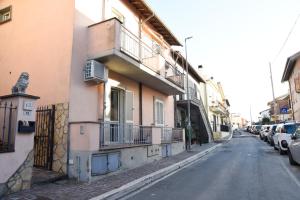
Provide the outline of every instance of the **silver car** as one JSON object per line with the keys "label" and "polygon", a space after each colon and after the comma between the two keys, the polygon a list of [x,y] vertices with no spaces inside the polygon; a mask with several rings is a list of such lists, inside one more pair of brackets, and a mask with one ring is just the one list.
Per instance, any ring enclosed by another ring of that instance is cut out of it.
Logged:
{"label": "silver car", "polygon": [[299,124],[295,132],[292,136],[291,139],[292,139],[288,147],[288,152],[289,160],[291,165],[295,165],[300,164],[300,126]]}

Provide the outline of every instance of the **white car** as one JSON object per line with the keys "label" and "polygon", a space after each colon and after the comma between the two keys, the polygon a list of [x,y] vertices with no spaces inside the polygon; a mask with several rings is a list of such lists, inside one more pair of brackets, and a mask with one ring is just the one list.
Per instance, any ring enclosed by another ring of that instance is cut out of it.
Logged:
{"label": "white car", "polygon": [[291,141],[291,137],[294,132],[295,132],[297,128],[297,124],[295,123],[287,123],[283,124],[278,124],[277,126],[275,135],[273,136],[274,144],[274,149],[279,150],[279,152],[281,155],[287,152],[288,150],[288,145]]}
{"label": "white car", "polygon": [[268,140],[268,138],[267,137],[270,131],[272,126],[270,125],[266,125],[262,133],[262,138],[266,143]]}
{"label": "white car", "polygon": [[264,133],[266,129],[267,125],[262,125],[260,131],[259,130],[259,135],[261,140],[264,140]]}

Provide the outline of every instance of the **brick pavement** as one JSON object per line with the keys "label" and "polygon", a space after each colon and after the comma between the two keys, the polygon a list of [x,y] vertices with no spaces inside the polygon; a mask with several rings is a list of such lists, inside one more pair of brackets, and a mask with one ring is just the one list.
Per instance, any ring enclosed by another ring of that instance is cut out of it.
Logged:
{"label": "brick pavement", "polygon": [[121,186],[142,177],[164,168],[176,163],[196,154],[209,148],[215,145],[217,145],[213,143],[209,144],[205,144],[201,146],[198,145],[193,147],[191,152],[184,152],[177,155],[162,159],[142,166],[137,168],[124,171],[120,171],[114,174],[104,176],[100,179],[96,181],[89,183],[77,183],[71,180],[65,181],[58,181],[54,183],[51,183],[39,185],[34,185],[30,190],[26,190],[7,196],[2,199],[7,200],[68,200],[72,199],[77,200],[85,200],[105,193]]}

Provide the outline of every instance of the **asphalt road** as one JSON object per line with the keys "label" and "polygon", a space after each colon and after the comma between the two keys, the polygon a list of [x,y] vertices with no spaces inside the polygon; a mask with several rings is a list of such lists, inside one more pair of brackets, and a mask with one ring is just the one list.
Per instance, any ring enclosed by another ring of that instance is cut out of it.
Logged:
{"label": "asphalt road", "polygon": [[235,135],[231,141],[225,144],[209,155],[203,158],[194,164],[137,193],[131,195],[126,199],[139,200],[194,200],[287,200],[300,200],[300,166],[293,167],[289,164],[287,155],[282,156],[270,146],[256,137]]}

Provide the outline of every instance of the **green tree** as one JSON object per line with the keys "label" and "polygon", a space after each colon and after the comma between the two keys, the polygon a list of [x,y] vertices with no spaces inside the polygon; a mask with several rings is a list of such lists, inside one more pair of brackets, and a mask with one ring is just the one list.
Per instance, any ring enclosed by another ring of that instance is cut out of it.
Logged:
{"label": "green tree", "polygon": [[265,117],[263,118],[262,119],[262,125],[269,124],[270,122],[270,118],[266,117]]}

